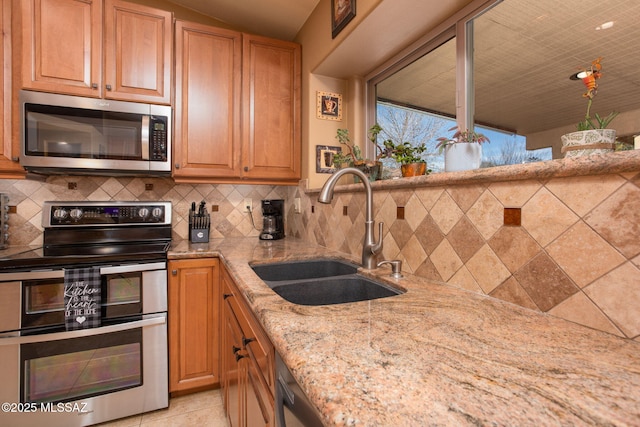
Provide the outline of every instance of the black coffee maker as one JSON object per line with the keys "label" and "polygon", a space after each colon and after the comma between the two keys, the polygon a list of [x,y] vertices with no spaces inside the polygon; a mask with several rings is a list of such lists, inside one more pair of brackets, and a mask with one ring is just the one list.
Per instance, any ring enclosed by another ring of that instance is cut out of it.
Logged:
{"label": "black coffee maker", "polygon": [[284,200],[280,199],[276,200],[262,200],[263,226],[263,230],[259,235],[260,240],[275,240],[285,238],[283,217],[284,211]]}

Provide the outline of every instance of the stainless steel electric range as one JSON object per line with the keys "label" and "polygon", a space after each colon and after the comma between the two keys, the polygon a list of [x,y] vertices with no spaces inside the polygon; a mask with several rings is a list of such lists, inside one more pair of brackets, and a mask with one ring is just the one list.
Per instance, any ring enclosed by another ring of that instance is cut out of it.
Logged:
{"label": "stainless steel electric range", "polygon": [[44,244],[42,248],[26,251],[0,259],[0,401],[5,402],[0,417],[0,425],[25,426],[39,425],[56,426],[83,426],[168,407],[167,316],[167,252],[171,242],[171,202],[131,202],[46,202],[43,207]]}

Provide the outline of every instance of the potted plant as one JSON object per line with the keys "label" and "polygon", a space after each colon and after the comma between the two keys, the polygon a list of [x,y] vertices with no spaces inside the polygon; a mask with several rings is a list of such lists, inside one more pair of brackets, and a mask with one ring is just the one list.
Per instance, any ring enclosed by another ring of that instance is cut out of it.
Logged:
{"label": "potted plant", "polygon": [[[348,129],[337,129],[336,138],[341,145],[345,145],[348,151],[346,154],[338,153],[334,155],[333,160],[334,166],[339,169],[342,167],[349,166],[355,167],[361,170],[368,176],[370,181],[376,181],[381,175],[382,164],[377,156],[375,161],[369,161],[364,159],[360,147],[351,143]],[[378,125],[374,125],[369,132],[369,138],[374,144],[381,129]],[[358,182],[360,178],[354,177],[354,181]]]}
{"label": "potted plant", "polygon": [[482,134],[468,129],[463,131],[459,128],[454,126],[448,130],[458,129],[451,138],[441,137],[437,139],[438,143],[436,146],[441,154],[443,150],[445,154],[445,172],[470,170],[479,168],[482,160],[482,144],[486,142],[490,142],[489,138]]}
{"label": "potted plant", "polygon": [[421,156],[422,153],[426,151],[426,145],[423,143],[417,146],[414,146],[408,142],[394,143],[391,139],[383,141],[384,150],[381,150],[381,157],[388,157],[392,158],[401,165],[401,172],[403,177],[408,177],[425,175],[427,173],[426,162]]}
{"label": "potted plant", "polygon": [[591,110],[593,99],[597,92],[598,86],[597,80],[601,78],[602,74],[601,58],[597,58],[591,63],[590,67],[579,72],[570,77],[574,80],[581,80],[588,90],[582,96],[588,99],[587,104],[587,108],[584,120],[578,123],[576,132],[566,134],[561,137],[563,146],[561,150],[565,157],[573,157],[594,154],[599,154],[613,151],[615,147],[616,130],[606,128],[610,123],[618,114],[618,112],[611,112],[608,116],[602,117],[596,112],[593,119],[591,116]]}

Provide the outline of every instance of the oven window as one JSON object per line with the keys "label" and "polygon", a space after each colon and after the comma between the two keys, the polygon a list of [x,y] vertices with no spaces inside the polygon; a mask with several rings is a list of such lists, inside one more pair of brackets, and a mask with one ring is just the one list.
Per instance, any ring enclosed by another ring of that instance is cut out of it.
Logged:
{"label": "oven window", "polygon": [[[24,303],[22,324],[22,328],[57,326],[64,325],[64,283],[63,278],[55,279],[36,280],[23,282],[23,299]],[[102,320],[105,321],[142,314],[142,272],[132,272],[107,275],[102,276]]]}
{"label": "oven window", "polygon": [[142,385],[142,328],[137,328],[126,331],[55,341],[26,344],[21,345],[21,402],[61,402],[82,399]]}

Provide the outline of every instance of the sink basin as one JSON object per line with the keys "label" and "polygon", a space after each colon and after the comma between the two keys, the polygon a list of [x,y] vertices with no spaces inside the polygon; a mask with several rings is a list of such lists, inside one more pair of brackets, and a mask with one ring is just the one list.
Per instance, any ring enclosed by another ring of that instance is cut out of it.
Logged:
{"label": "sink basin", "polygon": [[313,259],[311,260],[301,260],[255,265],[251,267],[259,277],[266,282],[300,280],[348,275],[356,273],[358,266],[354,264],[344,261],[332,259]]}
{"label": "sink basin", "polygon": [[357,274],[358,265],[346,261],[331,259],[310,259],[253,265],[252,268],[261,279],[277,294],[286,300],[294,304],[315,306],[338,304],[378,299],[401,294],[402,292],[382,283]]}
{"label": "sink basin", "polygon": [[289,282],[285,284],[277,284],[271,287],[276,293],[286,300],[295,304],[316,306],[321,305],[328,305],[371,300],[397,295],[401,292],[385,285],[356,274],[346,276]]}

